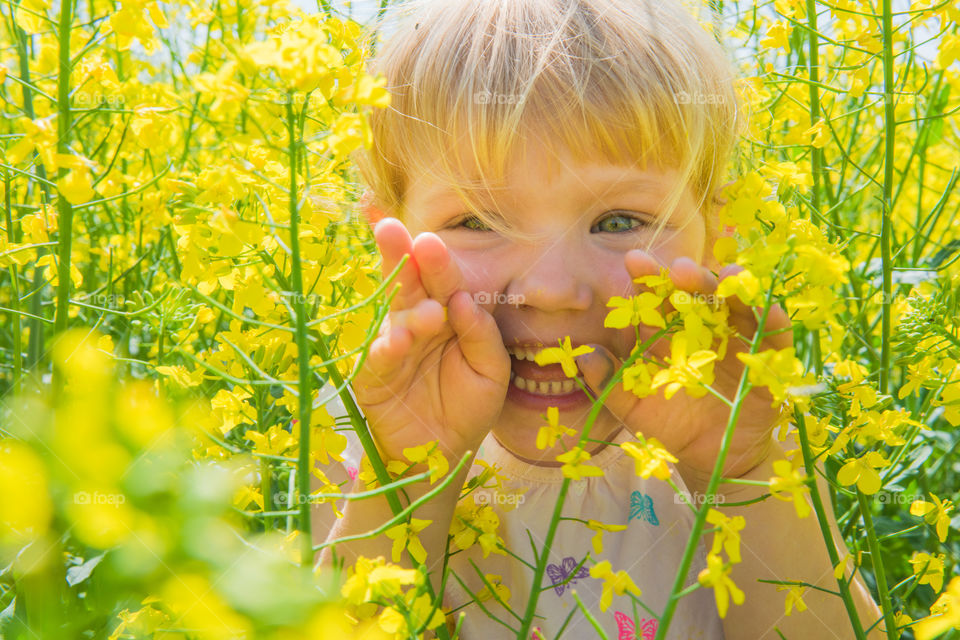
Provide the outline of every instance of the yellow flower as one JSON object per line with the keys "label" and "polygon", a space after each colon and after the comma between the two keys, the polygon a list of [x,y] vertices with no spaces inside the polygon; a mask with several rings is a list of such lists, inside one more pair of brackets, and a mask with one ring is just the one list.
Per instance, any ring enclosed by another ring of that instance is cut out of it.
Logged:
{"label": "yellow flower", "polygon": [[719,616],[725,618],[731,597],[734,603],[740,606],[744,601],[745,595],[735,584],[729,576],[732,569],[731,565],[725,565],[721,558],[715,554],[707,554],[707,568],[701,571],[698,576],[698,580],[701,585],[714,588],[716,604]]}
{"label": "yellow flower", "polygon": [[606,306],[613,307],[604,320],[604,327],[621,329],[630,326],[636,326],[642,323],[646,325],[664,328],[665,324],[664,320],[658,309],[664,299],[650,292],[644,292],[626,299],[617,295],[610,299]]}
{"label": "yellow flower", "polygon": [[590,577],[604,580],[601,598],[599,603],[601,612],[605,612],[611,603],[613,594],[620,596],[629,591],[637,597],[641,596],[641,591],[633,581],[627,572],[622,570],[614,573],[609,561],[604,561],[590,568]]}
{"label": "yellow flower", "polygon": [[414,560],[421,563],[426,559],[427,553],[416,534],[430,524],[433,520],[426,520],[411,518],[410,523],[402,523],[385,530],[387,537],[393,540],[392,551],[392,562],[399,562],[402,550],[406,548]]}
{"label": "yellow flower", "polygon": [[402,452],[404,456],[414,464],[426,462],[431,470],[430,483],[434,483],[441,477],[446,474],[449,469],[449,463],[439,448],[437,441],[433,441],[427,445],[405,448]]}
{"label": "yellow flower", "polygon": [[25,541],[45,534],[52,516],[53,508],[51,502],[46,471],[41,458],[30,448],[14,440],[2,440],[0,444],[0,495],[4,496],[0,503],[0,542],[6,542],[8,538],[17,541]]}
{"label": "yellow flower", "polygon": [[656,393],[652,386],[652,376],[661,369],[654,363],[650,363],[642,361],[638,361],[623,370],[622,382],[624,390],[631,391],[640,399]]}
{"label": "yellow flower", "polygon": [[917,640],[930,640],[951,629],[960,629],[960,577],[953,577],[950,582],[945,592],[941,594],[930,609],[932,615],[917,622],[914,628]]}
{"label": "yellow flower", "polygon": [[574,480],[580,480],[586,476],[604,476],[603,470],[595,466],[583,464],[591,458],[591,455],[577,446],[564,453],[557,456],[556,460],[564,463],[561,469],[564,476]]}
{"label": "yellow flower", "polygon": [[575,356],[593,352],[593,348],[586,345],[582,345],[573,350],[571,344],[570,337],[566,336],[560,343],[560,347],[554,347],[542,349],[536,356],[535,360],[538,365],[542,366],[555,363],[560,363],[566,376],[570,378],[576,377],[578,369],[575,360]]}
{"label": "yellow flower", "polygon": [[418,574],[415,569],[407,569],[394,565],[387,564],[382,557],[371,559],[360,555],[349,571],[349,576],[341,588],[341,595],[351,604],[360,605],[371,600],[381,598],[391,598],[400,594],[402,585],[410,585],[416,582]]}
{"label": "yellow flower", "polygon": [[456,547],[462,550],[467,549],[479,542],[485,559],[492,553],[506,555],[503,541],[496,533],[500,523],[498,515],[488,504],[478,505],[471,502],[458,502],[455,511],[455,515],[451,523],[450,534]]}
{"label": "yellow flower", "polygon": [[858,458],[848,460],[840,470],[837,475],[838,482],[845,486],[856,484],[860,491],[867,495],[871,495],[877,492],[881,487],[881,479],[876,469],[889,466],[890,462],[884,458],[882,454],[876,451],[871,451]]}
{"label": "yellow flower", "polygon": [[675,290],[675,286],[669,275],[669,269],[660,266],[658,275],[642,276],[634,279],[635,283],[643,285],[651,289],[654,294],[661,298],[666,298],[671,292]]}
{"label": "yellow flower", "polygon": [[940,542],[944,542],[950,525],[950,518],[949,514],[953,509],[953,503],[949,500],[940,500],[933,493],[929,493],[933,500],[932,503],[920,500],[915,501],[911,504],[910,513],[915,516],[923,516],[927,524],[936,525],[936,529]]}
{"label": "yellow flower", "polygon": [[[805,483],[806,477],[801,471],[794,469],[792,463],[785,459],[774,462],[773,467],[777,476],[771,477],[769,481],[771,493],[775,498],[786,501],[793,501],[798,518],[807,517],[812,509],[806,500],[805,495],[809,489]],[[782,495],[788,493],[792,495]]]}
{"label": "yellow flower", "polygon": [[789,38],[792,31],[792,27],[782,21],[776,21],[769,29],[767,33],[767,37],[759,42],[760,46],[767,48],[781,48],[785,50],[790,50]]}
{"label": "yellow flower", "polygon": [[945,554],[939,554],[932,556],[926,553],[917,551],[909,561],[913,566],[913,571],[917,579],[917,584],[929,584],[933,589],[936,594],[942,589]]}
{"label": "yellow flower", "polygon": [[667,360],[671,367],[658,371],[654,378],[651,386],[655,389],[666,384],[664,397],[669,400],[679,389],[684,388],[691,397],[701,397],[708,392],[702,384],[711,384],[714,378],[712,362],[718,357],[715,352],[707,350],[699,350],[687,356],[687,338],[684,332],[677,332],[671,341],[671,355]]}
{"label": "yellow flower", "polygon": [[589,519],[586,526],[596,532],[592,539],[592,546],[595,553],[599,554],[603,552],[602,537],[604,531],[611,531],[609,532],[621,531],[627,529],[627,525],[607,525],[593,519]]}
{"label": "yellow flower", "polygon": [[710,508],[706,517],[708,523],[715,525],[717,529],[714,533],[713,543],[710,553],[717,554],[722,547],[726,551],[731,563],[741,563],[740,546],[741,537],[739,532],[745,527],[745,520],[743,516],[737,516],[731,519],[716,509]]}
{"label": "yellow flower", "polygon": [[503,584],[501,575],[493,574],[485,574],[486,581],[493,587],[492,592],[489,586],[484,586],[484,588],[477,593],[477,600],[483,602],[488,600],[496,596],[497,599],[504,602],[508,601],[511,596],[511,591],[507,586]]}
{"label": "yellow flower", "polygon": [[635,459],[635,475],[645,479],[653,476],[661,480],[666,480],[672,475],[668,463],[675,463],[679,460],[669,453],[655,436],[646,440],[639,431],[635,434],[641,443],[626,442],[621,444],[621,450]]}
{"label": "yellow flower", "polygon": [[801,385],[805,382],[803,378],[803,365],[795,356],[795,350],[792,346],[781,350],[769,349],[755,354],[743,353],[736,353],[737,358],[748,367],[748,379],[751,385],[767,387],[773,398],[772,406],[777,406],[787,399],[788,387]]}
{"label": "yellow flower", "polygon": [[553,447],[559,438],[563,435],[576,435],[575,430],[558,423],[559,417],[558,407],[548,407],[547,416],[548,425],[541,427],[538,432],[536,444],[537,448],[542,450]]}
{"label": "yellow flower", "polygon": [[801,612],[806,610],[807,606],[803,600],[802,595],[806,588],[805,586],[797,585],[777,585],[777,591],[788,590],[785,603],[785,615],[790,616],[794,607]]}
{"label": "yellow flower", "polygon": [[291,433],[282,428],[280,425],[272,425],[265,433],[261,433],[251,430],[245,431],[244,438],[253,441],[254,445],[254,452],[260,454],[281,456],[292,447],[296,446],[297,442]]}

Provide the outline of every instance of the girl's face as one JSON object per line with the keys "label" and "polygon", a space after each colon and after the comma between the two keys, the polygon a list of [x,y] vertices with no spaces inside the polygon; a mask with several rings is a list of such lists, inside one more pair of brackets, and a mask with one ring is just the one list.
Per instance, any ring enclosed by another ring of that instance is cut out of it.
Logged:
{"label": "girl's face", "polygon": [[[560,424],[580,431],[591,408],[589,399],[565,377],[559,365],[538,366],[522,347],[557,346],[559,340],[569,335],[572,346],[589,343],[601,344],[625,360],[636,343],[636,330],[604,328],[608,300],[614,296],[630,297],[640,289],[629,277],[623,260],[630,249],[644,248],[658,217],[666,215],[662,202],[675,184],[675,172],[595,163],[577,163],[568,155],[557,158],[557,174],[548,175],[542,149],[531,149],[524,160],[511,165],[506,187],[486,194],[485,208],[521,233],[537,234],[538,241],[518,241],[491,230],[468,213],[453,189],[427,175],[415,177],[405,194],[406,210],[405,223],[412,236],[427,231],[438,234],[461,270],[467,291],[495,318],[512,361],[511,383],[500,418],[493,430],[497,439],[517,456],[537,463],[551,462],[562,449],[543,451],[536,448],[537,431],[544,425],[548,407],[559,407]],[[688,188],[650,251],[665,266],[683,255],[701,264],[705,253],[706,233],[703,216],[695,211],[695,201]],[[591,431],[591,438],[610,439],[621,424],[607,410],[602,410]],[[579,436],[565,437],[567,447],[575,445]],[[641,325],[642,339],[656,331]]]}

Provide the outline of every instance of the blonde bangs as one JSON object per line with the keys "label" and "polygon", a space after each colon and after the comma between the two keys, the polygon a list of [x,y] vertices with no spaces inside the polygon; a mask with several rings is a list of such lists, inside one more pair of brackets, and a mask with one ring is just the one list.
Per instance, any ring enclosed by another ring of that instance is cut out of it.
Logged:
{"label": "blonde bangs", "polygon": [[680,186],[664,206],[670,212],[682,198],[682,185],[689,185],[701,212],[723,180],[727,163],[744,124],[733,81],[734,75],[726,52],[679,2],[617,0],[410,0],[399,5],[396,28],[372,62],[372,71],[385,74],[393,98],[390,107],[370,114],[374,146],[355,155],[359,170],[379,207],[402,219],[404,194],[412,176],[426,174],[442,180],[458,191],[469,209],[494,230],[517,236],[495,216],[487,214],[471,194],[478,190],[494,191],[504,184],[511,164],[522,158],[528,144],[544,148],[552,159],[563,149],[578,161],[607,161],[618,165],[677,169]]}

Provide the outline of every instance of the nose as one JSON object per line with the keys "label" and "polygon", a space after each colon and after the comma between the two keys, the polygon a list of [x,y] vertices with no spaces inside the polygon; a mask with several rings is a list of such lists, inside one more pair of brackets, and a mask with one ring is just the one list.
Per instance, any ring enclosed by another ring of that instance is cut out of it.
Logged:
{"label": "nose", "polygon": [[517,248],[526,257],[520,264],[506,291],[515,295],[521,306],[549,312],[562,311],[585,311],[591,307],[593,294],[589,281],[590,266],[582,254],[582,248],[575,247],[561,239],[552,238],[546,241]]}

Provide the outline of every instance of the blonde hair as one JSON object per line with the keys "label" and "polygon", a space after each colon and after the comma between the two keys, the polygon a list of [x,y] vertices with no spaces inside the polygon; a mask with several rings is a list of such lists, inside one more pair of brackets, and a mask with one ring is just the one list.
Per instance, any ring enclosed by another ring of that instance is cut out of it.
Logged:
{"label": "blonde hair", "polygon": [[[550,150],[567,149],[577,161],[605,161],[620,165],[653,166],[678,170],[678,187],[666,198],[666,211],[673,212],[688,184],[701,212],[723,182],[727,163],[745,123],[735,89],[733,67],[723,48],[678,0],[408,0],[397,6],[397,26],[370,63],[370,72],[384,74],[393,99],[388,109],[375,109],[370,116],[373,146],[355,153],[354,158],[373,204],[403,219],[404,195],[412,176],[428,171],[450,185],[477,217],[491,228],[515,237],[521,235],[478,206],[470,191],[503,183],[508,166],[525,148],[531,133]],[[452,157],[450,151],[465,143],[471,158]],[[653,243],[667,216],[659,216]]]}

